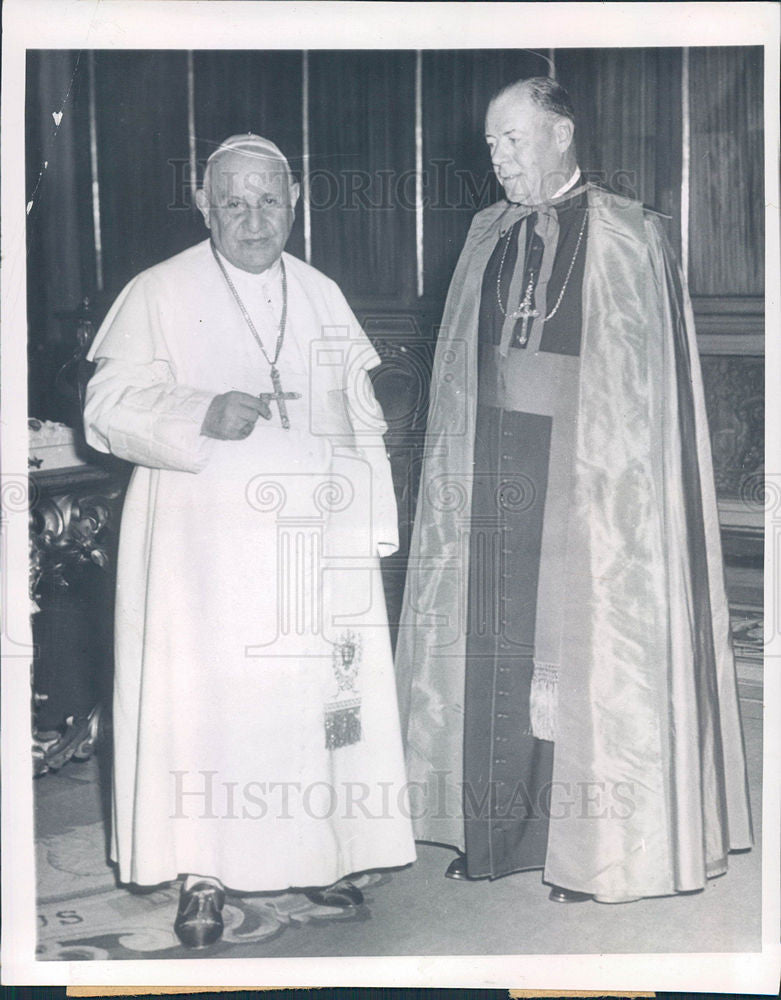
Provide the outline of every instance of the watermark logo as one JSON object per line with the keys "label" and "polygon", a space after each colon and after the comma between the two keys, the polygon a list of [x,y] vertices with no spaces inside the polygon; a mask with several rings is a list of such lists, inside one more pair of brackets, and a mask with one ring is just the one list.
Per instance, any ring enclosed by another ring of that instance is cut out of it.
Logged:
{"label": "watermark logo", "polygon": [[[432,213],[459,212],[469,215],[504,197],[503,189],[490,165],[475,169],[464,167],[451,157],[431,158],[422,171],[385,169],[371,170],[347,167],[337,168],[314,166],[306,172],[309,208],[312,213],[353,212],[414,212],[421,208]],[[193,194],[199,178],[203,178],[206,164],[205,160],[197,161],[194,178],[189,158],[172,158],[167,161],[169,180],[168,211],[189,211],[194,207]],[[636,169],[619,168],[611,170],[587,171],[588,180],[618,196],[625,202],[641,200],[639,178]],[[271,182],[287,189],[290,179],[284,170],[273,172],[249,172],[239,185],[231,184],[231,195],[264,193]],[[557,172],[549,177],[551,190],[563,186],[569,178]]]}
{"label": "watermark logo", "polygon": [[510,784],[490,781],[477,787],[467,781],[450,781],[446,772],[433,772],[428,782],[402,781],[301,781],[262,779],[227,779],[216,770],[171,770],[171,818],[183,820],[327,820],[332,819],[386,821],[401,817],[415,821],[467,820],[494,823],[579,819],[588,822],[627,820],[634,814],[636,794],[633,782],[580,781],[576,782],[551,781],[532,787],[521,780]]}

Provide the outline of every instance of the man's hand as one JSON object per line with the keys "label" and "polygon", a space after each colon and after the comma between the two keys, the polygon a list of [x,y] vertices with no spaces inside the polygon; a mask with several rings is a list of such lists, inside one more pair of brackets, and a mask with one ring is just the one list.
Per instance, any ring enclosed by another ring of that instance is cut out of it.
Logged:
{"label": "man's hand", "polygon": [[271,414],[268,403],[254,396],[238,391],[231,391],[215,397],[212,401],[201,426],[201,434],[208,437],[224,440],[240,440],[248,437],[252,431],[259,416],[269,420]]}

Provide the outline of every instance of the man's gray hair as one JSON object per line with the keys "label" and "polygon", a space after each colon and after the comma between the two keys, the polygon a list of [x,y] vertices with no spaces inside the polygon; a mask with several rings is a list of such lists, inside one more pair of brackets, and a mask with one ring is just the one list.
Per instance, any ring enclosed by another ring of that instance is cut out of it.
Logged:
{"label": "man's gray hair", "polygon": [[495,94],[490,103],[513,92],[528,94],[533,103],[543,110],[553,115],[566,118],[575,123],[575,111],[568,92],[552,78],[540,76],[518,80],[504,87]]}

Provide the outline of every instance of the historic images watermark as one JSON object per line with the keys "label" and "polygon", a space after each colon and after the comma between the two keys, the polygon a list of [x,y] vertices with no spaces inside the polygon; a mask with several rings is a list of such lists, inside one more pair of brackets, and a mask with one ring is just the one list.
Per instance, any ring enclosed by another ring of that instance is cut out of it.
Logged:
{"label": "historic images watermark", "polygon": [[739,499],[747,513],[765,513],[765,553],[770,555],[770,559],[765,560],[764,572],[772,574],[771,588],[772,602],[763,607],[763,644],[765,656],[772,655],[768,651],[775,646],[781,633],[781,473],[762,471],[747,476],[742,482],[739,493]]}
{"label": "historic images watermark", "polygon": [[[28,521],[28,533],[35,524],[36,512],[40,498],[40,491],[36,483],[26,474],[3,473],[0,489],[0,640],[2,644],[4,658],[35,658],[38,654],[37,647],[19,638],[9,618],[9,590],[12,585],[12,578],[9,572],[10,524],[24,520]],[[42,571],[40,550],[30,542],[28,546],[29,558],[29,574],[26,581],[20,581],[27,584],[31,613],[38,609],[34,602],[38,584]]]}
{"label": "historic images watermark", "polygon": [[[260,468],[245,482],[245,499],[259,526],[272,527],[274,538],[268,602],[276,619],[272,628],[270,613],[264,614],[264,634],[245,650],[248,657],[275,656],[277,640],[287,637],[286,655],[312,656],[313,636],[331,642],[344,622],[337,626],[339,589],[367,594],[367,612],[355,626],[363,631],[387,629],[387,617],[376,560],[393,552],[400,519],[403,531],[411,524],[417,483],[413,460],[424,445],[423,428],[411,444],[405,431],[418,413],[430,379],[430,360],[402,342],[394,345],[392,366],[378,377],[377,353],[363,334],[346,326],[327,326],[310,342],[307,387],[302,393],[296,428],[303,428],[317,446],[326,450],[329,457],[323,470]],[[467,346],[455,340],[447,349],[442,360],[445,386],[466,384]],[[399,430],[405,437],[402,471],[409,481],[394,486],[389,449]],[[455,437],[465,434],[467,399],[457,393],[460,408],[450,423],[450,431]],[[404,397],[398,390],[392,400],[394,418],[387,421],[379,397],[394,392],[394,383],[412,387]],[[407,507],[397,514],[397,492],[407,499]],[[437,391],[432,389],[432,405],[437,405]],[[507,500],[517,491],[514,483]]]}
{"label": "historic images watermark", "polygon": [[[486,150],[486,170],[476,171],[457,166],[457,161],[450,158],[434,158],[423,171],[383,169],[372,171],[347,167],[339,169],[316,167],[306,170],[308,206],[312,213],[369,211],[376,212],[402,211],[413,212],[420,208],[433,212],[457,210],[470,214],[504,197],[493,171]],[[204,176],[205,160],[196,164],[195,179],[190,159],[172,158],[167,161],[169,178],[168,211],[190,211],[194,206],[194,193],[198,179]],[[639,180],[636,170],[622,168],[610,171],[602,170],[589,171],[586,175],[589,181],[618,195],[628,202],[639,200]],[[286,192],[289,176],[286,171],[259,170],[245,176],[242,186],[246,194],[260,194],[267,191],[270,181],[276,178]],[[231,172],[220,171],[226,195],[239,196],[243,192],[230,183]],[[557,174],[551,178],[554,188],[565,185],[569,177]],[[304,174],[293,160],[291,164],[295,173]]]}
{"label": "historic images watermark", "polygon": [[500,790],[497,782],[489,782],[476,790],[467,781],[449,781],[447,772],[433,772],[429,782],[311,782],[260,780],[241,781],[227,780],[215,770],[171,770],[171,819],[180,819],[284,821],[304,817],[314,820],[389,820],[402,815],[410,819],[446,820],[468,815],[470,819],[494,821],[541,821],[579,819],[587,822],[630,818],[635,810],[635,789],[632,782],[579,781],[575,782],[552,781],[531,790],[522,780],[514,783],[509,791],[505,783]]}

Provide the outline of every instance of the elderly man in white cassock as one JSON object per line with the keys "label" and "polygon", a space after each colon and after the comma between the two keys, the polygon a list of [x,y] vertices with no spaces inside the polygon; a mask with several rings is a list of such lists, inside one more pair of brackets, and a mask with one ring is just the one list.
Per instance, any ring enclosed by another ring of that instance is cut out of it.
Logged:
{"label": "elderly man in white cassock", "polygon": [[383,437],[385,426],[367,373],[380,362],[334,281],[284,251],[300,191],[275,144],[249,134],[229,138],[211,155],[196,199],[211,237],[138,275],[121,293],[101,327],[88,356],[97,364],[86,395],[85,424],[89,444],[135,464],[122,515],[116,606],[112,857],[122,882],[150,885],[183,878],[174,930],[187,947],[203,947],[221,938],[226,888],[245,892],[302,889],[319,905],[359,906],[361,891],[347,876],[370,869],[406,865],[416,857],[405,796],[405,777],[379,558],[397,547],[396,507]]}

